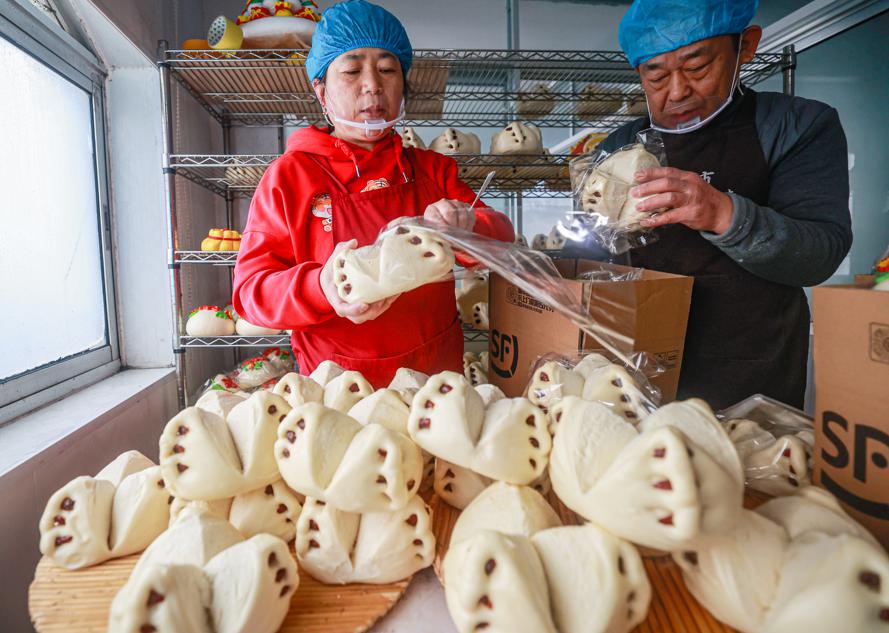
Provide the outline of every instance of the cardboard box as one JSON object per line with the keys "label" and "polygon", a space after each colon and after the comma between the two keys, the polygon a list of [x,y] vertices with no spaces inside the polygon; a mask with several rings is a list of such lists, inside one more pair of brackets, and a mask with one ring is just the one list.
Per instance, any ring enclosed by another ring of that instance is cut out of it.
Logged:
{"label": "cardboard box", "polygon": [[889,548],[889,293],[852,286],[817,287],[813,291],[814,319],[814,349],[816,410],[815,481],[838,498],[849,513],[872,531],[885,547]]}
{"label": "cardboard box", "polygon": [[[674,399],[677,389],[692,290],[693,278],[645,270],[641,279],[633,281],[599,282],[577,280],[582,274],[605,267],[616,272],[628,272],[630,268],[585,260],[557,260],[556,265],[568,288],[596,321],[635,341],[634,351],[646,351],[657,358],[667,370],[652,381],[662,392],[664,403]],[[493,272],[490,278],[489,320],[490,324],[490,380],[509,396],[514,397],[521,395],[528,383],[533,365],[540,356],[548,353],[575,354],[581,351],[599,351],[596,341],[584,333],[567,318]]]}

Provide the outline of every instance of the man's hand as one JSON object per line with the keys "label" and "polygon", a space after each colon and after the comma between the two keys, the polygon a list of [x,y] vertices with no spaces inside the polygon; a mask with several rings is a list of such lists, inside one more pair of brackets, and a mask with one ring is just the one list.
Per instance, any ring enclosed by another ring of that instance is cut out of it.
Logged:
{"label": "man's hand", "polygon": [[653,217],[642,221],[642,226],[649,228],[678,223],[683,224],[692,229],[720,234],[726,232],[731,225],[733,214],[733,206],[731,198],[705,182],[698,174],[668,167],[662,167],[640,171],[635,175],[638,185],[630,191],[637,198],[652,196],[635,205],[638,212],[652,212],[665,209]]}
{"label": "man's hand", "polygon": [[426,207],[423,218],[428,221],[468,231],[472,231],[475,225],[476,220],[475,211],[471,209],[468,204],[461,201],[442,199]]}
{"label": "man's hand", "polygon": [[377,318],[389,308],[400,295],[393,296],[371,304],[361,302],[351,303],[344,302],[339,296],[334,280],[334,264],[337,254],[346,249],[351,249],[357,247],[357,241],[353,240],[337,244],[333,252],[322,269],[320,276],[320,284],[325,296],[337,315],[348,319],[357,325]]}

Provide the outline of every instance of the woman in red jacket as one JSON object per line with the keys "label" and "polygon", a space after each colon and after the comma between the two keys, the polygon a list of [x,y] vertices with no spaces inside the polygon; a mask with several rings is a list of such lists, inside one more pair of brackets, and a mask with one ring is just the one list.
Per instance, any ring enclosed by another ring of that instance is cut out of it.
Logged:
{"label": "woman in red jacket", "polygon": [[387,384],[400,366],[431,373],[462,368],[462,330],[456,311],[453,281],[438,282],[373,304],[348,304],[339,299],[332,277],[331,262],[339,249],[374,243],[380,230],[397,217],[418,216],[503,241],[513,241],[514,231],[505,215],[488,208],[469,209],[475,193],[459,179],[455,160],[432,151],[404,148],[393,127],[402,118],[405,78],[412,59],[412,47],[402,26],[392,14],[363,0],[353,0],[328,8],[316,31],[306,67],[331,128],[301,128],[290,137],[286,153],[269,167],[253,198],[235,269],[233,304],[240,315],[256,325],[293,330],[291,341],[301,373],[309,373],[323,360],[333,360],[347,369],[359,370],[377,389]]}

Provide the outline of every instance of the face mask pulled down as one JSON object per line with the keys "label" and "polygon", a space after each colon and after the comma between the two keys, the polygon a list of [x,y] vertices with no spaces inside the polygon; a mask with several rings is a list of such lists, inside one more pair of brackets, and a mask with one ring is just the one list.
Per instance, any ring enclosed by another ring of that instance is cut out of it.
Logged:
{"label": "face mask pulled down", "polygon": [[[686,134],[702,128],[711,122],[732,103],[735,90],[740,84],[739,66],[740,62],[740,44],[739,44],[732,84],[727,97],[711,114],[703,118],[697,116],[677,124],[675,128],[669,128],[657,125],[651,115],[650,105],[646,97],[646,104],[652,129],[669,134]],[[672,105],[665,109],[665,114],[680,112],[691,109],[700,109],[711,104],[720,97],[712,97],[701,99],[694,99]]]}
{"label": "face mask pulled down", "polygon": [[377,138],[382,135],[384,131],[395,126],[405,118],[405,102],[402,97],[398,116],[394,119],[388,121],[383,119],[370,119],[363,121],[355,121],[344,118],[337,114],[338,109],[329,96],[326,96],[326,108],[324,114],[325,118],[330,125],[335,127],[339,125],[363,130],[367,138]]}

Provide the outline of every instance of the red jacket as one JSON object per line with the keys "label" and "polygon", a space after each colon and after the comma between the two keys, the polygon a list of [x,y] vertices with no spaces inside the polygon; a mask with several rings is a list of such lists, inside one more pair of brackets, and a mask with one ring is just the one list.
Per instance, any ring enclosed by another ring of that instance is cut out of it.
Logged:
{"label": "red jacket", "polygon": [[[286,153],[270,165],[258,187],[252,201],[246,228],[243,233],[234,278],[233,304],[239,314],[255,325],[295,330],[294,343],[298,344],[296,332],[309,331],[333,319],[344,321],[333,312],[319,284],[320,271],[335,247],[328,220],[323,217],[325,195],[333,192],[334,186],[308,155],[313,154],[326,161],[339,181],[353,194],[375,188],[381,179],[394,184],[402,181],[407,152],[412,152],[412,163],[434,181],[446,198],[471,202],[476,194],[459,179],[457,165],[453,159],[431,151],[402,148],[400,137],[395,133],[366,150],[331,136],[327,130],[307,126],[291,135]],[[513,241],[513,226],[505,215],[489,208],[477,208],[475,232],[503,241]],[[390,354],[386,339],[376,342],[380,358]],[[404,331],[391,333],[396,337],[403,337]],[[404,323],[401,328],[411,328],[412,324]]]}

